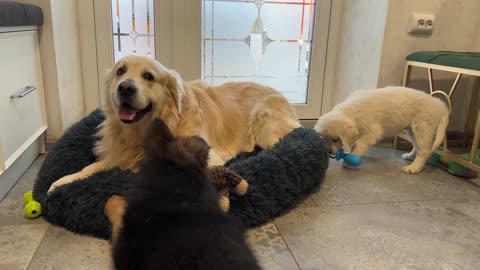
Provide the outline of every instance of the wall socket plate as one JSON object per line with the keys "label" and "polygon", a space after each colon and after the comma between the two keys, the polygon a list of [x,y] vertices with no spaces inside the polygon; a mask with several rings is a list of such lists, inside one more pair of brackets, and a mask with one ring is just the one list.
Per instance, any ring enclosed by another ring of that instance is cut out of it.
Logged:
{"label": "wall socket plate", "polygon": [[419,34],[428,35],[432,34],[433,30],[435,27],[435,16],[434,14],[422,13],[411,13],[410,15],[409,26],[409,32],[407,33],[414,34]]}

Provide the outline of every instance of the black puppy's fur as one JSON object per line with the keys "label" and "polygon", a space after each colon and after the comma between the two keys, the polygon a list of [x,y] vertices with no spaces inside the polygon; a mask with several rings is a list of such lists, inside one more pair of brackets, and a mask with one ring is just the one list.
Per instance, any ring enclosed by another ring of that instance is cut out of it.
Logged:
{"label": "black puppy's fur", "polygon": [[209,147],[201,137],[174,137],[162,120],[155,120],[146,133],[144,141],[144,160],[132,186],[126,196],[127,205],[122,227],[113,243],[113,256],[115,267],[120,270],[151,269],[243,269],[260,269],[254,256],[244,241],[244,229],[231,217],[224,214],[218,204],[218,195],[210,183],[206,169]]}

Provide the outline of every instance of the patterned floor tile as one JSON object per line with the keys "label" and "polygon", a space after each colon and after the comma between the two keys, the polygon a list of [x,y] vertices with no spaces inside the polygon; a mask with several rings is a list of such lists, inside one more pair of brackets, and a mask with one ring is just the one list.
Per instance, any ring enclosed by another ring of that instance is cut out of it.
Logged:
{"label": "patterned floor tile", "polygon": [[30,264],[28,269],[35,270],[53,269],[64,270],[85,270],[112,269],[110,253],[110,246],[107,241],[85,236],[76,235],[61,228],[51,226],[45,236]]}
{"label": "patterned floor tile", "polygon": [[26,269],[33,256],[40,244],[49,226],[46,224],[36,224],[34,225],[22,225],[0,226],[0,269],[5,270],[13,270]]}
{"label": "patterned floor tile", "polygon": [[302,269],[423,269],[428,270],[445,269],[472,270],[477,269],[480,264],[480,224],[464,213],[452,208],[444,206],[442,202],[410,202],[406,203],[387,203],[362,205],[332,206],[309,208],[299,208],[282,217],[275,220],[276,225],[296,259]]}
{"label": "patterned floor tile", "polygon": [[247,237],[247,241],[251,247],[263,268],[268,270],[293,269],[298,269],[297,265],[284,242],[273,223],[269,223],[265,225],[248,231]]}

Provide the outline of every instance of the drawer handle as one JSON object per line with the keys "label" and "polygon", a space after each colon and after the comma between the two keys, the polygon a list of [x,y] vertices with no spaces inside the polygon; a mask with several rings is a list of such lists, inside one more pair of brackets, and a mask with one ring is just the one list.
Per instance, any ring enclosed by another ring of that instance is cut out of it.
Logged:
{"label": "drawer handle", "polygon": [[27,86],[23,88],[15,93],[11,95],[11,98],[21,98],[27,95],[37,89],[37,87],[35,86]]}

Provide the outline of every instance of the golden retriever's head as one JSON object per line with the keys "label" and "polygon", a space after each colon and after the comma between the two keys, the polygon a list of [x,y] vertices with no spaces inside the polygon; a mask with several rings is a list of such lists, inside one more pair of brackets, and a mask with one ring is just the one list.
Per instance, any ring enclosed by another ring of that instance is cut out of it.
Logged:
{"label": "golden retriever's head", "polygon": [[348,118],[341,114],[338,114],[334,112],[330,112],[321,117],[320,118],[314,128],[317,132],[325,138],[330,154],[336,154],[340,148],[344,148],[346,152],[351,152],[356,140],[358,139],[359,133],[354,121]]}
{"label": "golden retriever's head", "polygon": [[134,124],[143,121],[150,121],[157,117],[163,118],[164,116],[179,115],[181,108],[181,100],[184,93],[183,84],[179,76],[175,71],[168,69],[154,60],[147,57],[137,56],[127,56],[117,62],[111,71],[108,72],[106,83],[106,101],[107,111],[111,117],[117,117],[122,122],[126,124]]}

